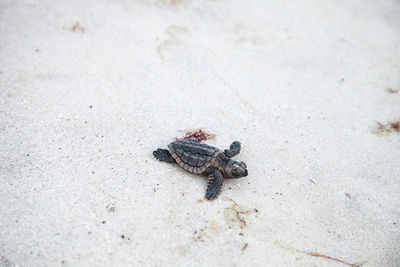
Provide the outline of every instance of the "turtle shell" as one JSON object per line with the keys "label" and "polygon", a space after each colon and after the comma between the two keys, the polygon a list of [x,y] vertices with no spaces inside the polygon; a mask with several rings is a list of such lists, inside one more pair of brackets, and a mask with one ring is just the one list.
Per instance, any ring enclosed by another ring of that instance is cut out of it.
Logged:
{"label": "turtle shell", "polygon": [[173,142],[168,145],[169,151],[171,155],[179,165],[179,166],[188,171],[196,174],[200,174],[204,172],[208,167],[214,164],[216,157],[221,151],[217,148],[213,147],[206,144],[202,144],[194,140],[188,139],[186,140],[178,140]]}

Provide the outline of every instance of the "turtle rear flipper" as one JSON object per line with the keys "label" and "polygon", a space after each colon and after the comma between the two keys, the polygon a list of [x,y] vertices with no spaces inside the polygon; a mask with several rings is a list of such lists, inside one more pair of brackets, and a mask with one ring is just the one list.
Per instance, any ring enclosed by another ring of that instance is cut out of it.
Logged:
{"label": "turtle rear flipper", "polygon": [[213,200],[217,198],[217,197],[220,193],[224,179],[222,174],[219,170],[214,168],[209,176],[209,180],[207,189],[206,194],[206,198],[209,200]]}
{"label": "turtle rear flipper", "polygon": [[163,161],[171,163],[175,163],[175,161],[173,157],[171,155],[169,151],[165,149],[160,149],[160,148],[155,151],[153,151],[153,154],[155,158],[161,161]]}

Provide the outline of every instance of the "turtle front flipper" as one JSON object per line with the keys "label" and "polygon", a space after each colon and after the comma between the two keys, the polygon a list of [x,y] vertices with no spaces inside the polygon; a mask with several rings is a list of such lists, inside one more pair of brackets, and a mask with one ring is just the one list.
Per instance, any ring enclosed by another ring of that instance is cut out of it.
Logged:
{"label": "turtle front flipper", "polygon": [[236,141],[234,142],[230,145],[230,149],[228,150],[227,148],[224,152],[224,153],[227,157],[231,158],[239,154],[241,149],[241,145],[240,142]]}
{"label": "turtle front flipper", "polygon": [[160,148],[155,151],[153,151],[153,154],[155,158],[161,161],[163,161],[171,163],[175,163],[175,161],[173,157],[171,155],[169,151],[165,149],[160,149]]}
{"label": "turtle front flipper", "polygon": [[206,197],[208,200],[212,200],[216,199],[220,192],[222,187],[223,181],[224,179],[222,174],[219,170],[214,168],[209,176],[209,180],[207,189],[206,193]]}

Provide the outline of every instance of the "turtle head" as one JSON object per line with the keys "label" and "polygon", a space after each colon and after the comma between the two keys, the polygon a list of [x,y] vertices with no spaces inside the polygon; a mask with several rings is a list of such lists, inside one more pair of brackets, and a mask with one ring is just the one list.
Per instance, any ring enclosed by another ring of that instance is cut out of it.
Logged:
{"label": "turtle head", "polygon": [[248,175],[247,166],[244,162],[241,162],[233,160],[229,160],[225,168],[225,173],[227,178],[237,178],[244,177]]}

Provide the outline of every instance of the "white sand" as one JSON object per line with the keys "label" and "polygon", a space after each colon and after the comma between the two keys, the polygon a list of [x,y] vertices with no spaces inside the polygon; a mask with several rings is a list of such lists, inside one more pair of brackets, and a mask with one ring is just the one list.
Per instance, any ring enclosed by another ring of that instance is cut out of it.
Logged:
{"label": "white sand", "polygon": [[[303,253],[316,252],[350,263],[365,262],[364,266],[400,266],[400,135],[392,133],[382,137],[372,133],[377,121],[384,123],[400,118],[400,95],[387,93],[386,88],[400,89],[400,2],[396,0],[305,1],[273,0],[235,1],[155,0],[25,1],[0,0],[0,265],[39,266],[299,266],[345,266],[340,262]],[[221,196],[214,202],[202,202],[206,186],[206,179],[185,172],[173,165],[157,162],[150,153],[158,147],[165,147],[175,137],[184,135],[185,129],[203,127],[218,136],[208,143],[224,149],[234,140],[240,140],[244,146],[238,158],[248,163],[249,177],[225,182]]]}

